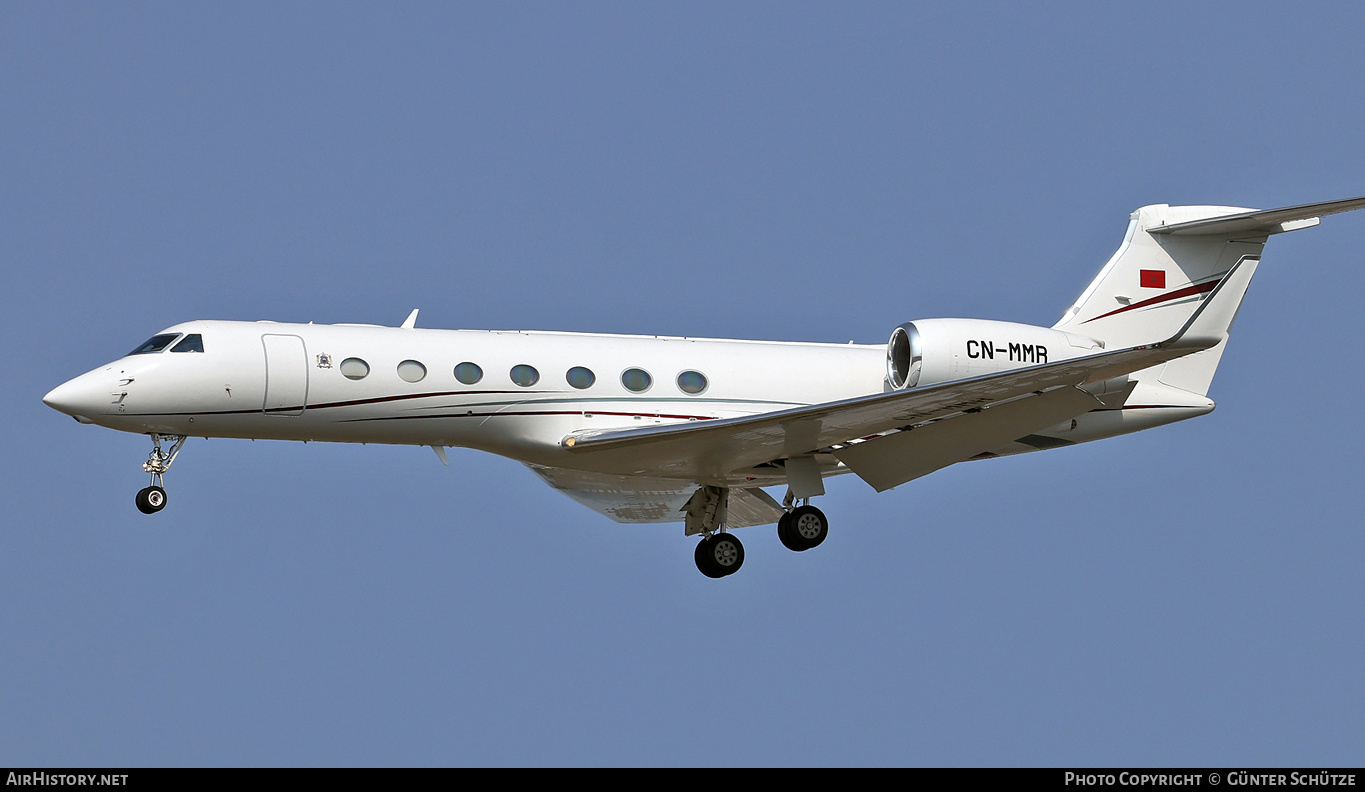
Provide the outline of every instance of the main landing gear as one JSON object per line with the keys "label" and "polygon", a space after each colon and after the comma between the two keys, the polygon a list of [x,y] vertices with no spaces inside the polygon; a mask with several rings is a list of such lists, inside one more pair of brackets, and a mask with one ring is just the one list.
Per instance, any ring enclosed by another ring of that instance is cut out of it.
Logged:
{"label": "main landing gear", "polygon": [[738,539],[729,533],[716,533],[705,537],[698,543],[695,552],[695,560],[699,570],[709,578],[720,578],[737,572],[744,560],[744,548]]}
{"label": "main landing gear", "polygon": [[[725,518],[728,514],[728,490],[720,487],[701,487],[683,508],[687,513],[687,532],[690,536],[700,532],[703,536],[696,546],[694,557],[698,570],[711,579],[725,577],[738,571],[744,560],[744,547],[738,539],[725,530]],[[811,549],[821,544],[828,535],[828,519],[819,509],[809,504],[809,498],[803,498],[800,506],[796,505],[797,499],[790,491],[781,506],[783,513],[777,524],[779,541],[788,549],[799,552]],[[773,507],[779,507],[775,501],[770,501]]]}
{"label": "main landing gear", "polygon": [[[167,502],[167,496],[163,484],[163,475],[170,467],[186,440],[186,436],[162,435],[153,432],[151,436],[154,447],[143,467],[151,476],[151,485],[139,491],[136,497],[137,508],[144,514],[153,514],[164,508]],[[161,445],[163,439],[170,441],[171,445],[168,451],[163,452]]]}
{"label": "main landing gear", "polygon": [[824,541],[828,532],[828,520],[818,508],[805,504],[785,513],[778,521],[778,537],[782,544],[790,550],[800,552],[814,548]]}

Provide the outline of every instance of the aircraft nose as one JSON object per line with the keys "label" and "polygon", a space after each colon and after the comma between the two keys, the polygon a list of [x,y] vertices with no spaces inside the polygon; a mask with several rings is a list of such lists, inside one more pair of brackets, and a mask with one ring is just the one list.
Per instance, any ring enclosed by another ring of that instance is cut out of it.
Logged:
{"label": "aircraft nose", "polygon": [[54,409],[72,416],[85,423],[91,422],[87,416],[96,415],[104,412],[109,400],[109,389],[98,372],[90,372],[62,384],[53,389],[43,397],[43,402]]}

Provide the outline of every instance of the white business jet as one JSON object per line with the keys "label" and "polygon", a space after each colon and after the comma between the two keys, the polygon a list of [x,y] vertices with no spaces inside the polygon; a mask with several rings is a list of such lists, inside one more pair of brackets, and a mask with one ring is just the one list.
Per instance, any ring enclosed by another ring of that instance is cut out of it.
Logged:
{"label": "white business jet", "polygon": [[[151,436],[150,484],[135,497],[141,512],[158,513],[168,502],[162,479],[189,436],[427,445],[446,463],[446,447],[468,447],[517,459],[567,496],[621,523],[683,522],[686,535],[701,535],[694,557],[704,575],[721,578],[740,569],[745,551],[731,530],[776,522],[779,541],[796,552],[814,548],[827,537],[828,521],[809,499],[824,494],[824,477],[851,472],[881,492],[958,462],[1048,449],[1124,434],[1206,414],[1215,407],[1206,394],[1268,235],[1315,226],[1319,217],[1365,207],[1363,198],[1264,211],[1230,207],[1150,205],[1133,212],[1121,246],[1053,328],[989,320],[927,319],[898,325],[885,345],[796,343],[575,333],[417,329],[415,309],[400,327],[194,320],[165,329],[122,358],[64,383],[43,397],[46,404],[83,422]],[[762,488],[786,486],[781,503]]]}

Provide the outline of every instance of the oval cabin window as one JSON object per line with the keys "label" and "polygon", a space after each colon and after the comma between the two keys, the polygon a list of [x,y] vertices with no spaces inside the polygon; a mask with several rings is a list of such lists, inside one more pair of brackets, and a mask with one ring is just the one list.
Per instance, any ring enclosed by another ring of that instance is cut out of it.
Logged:
{"label": "oval cabin window", "polygon": [[483,378],[483,372],[480,366],[471,362],[462,362],[455,367],[454,374],[457,380],[461,383],[467,385],[472,385],[477,383]]}
{"label": "oval cabin window", "polygon": [[340,372],[347,378],[353,380],[360,380],[366,377],[370,371],[368,364],[363,359],[351,357],[342,361],[339,367]]}
{"label": "oval cabin window", "polygon": [[621,376],[622,383],[626,389],[636,393],[643,392],[649,389],[652,384],[652,376],[640,368],[632,368],[625,371]]}
{"label": "oval cabin window", "polygon": [[595,382],[595,374],[590,370],[582,366],[570,368],[566,374],[566,379],[569,385],[576,389],[585,389],[591,387]]}
{"label": "oval cabin window", "polygon": [[401,379],[410,383],[417,383],[424,379],[427,373],[425,366],[420,362],[413,360],[405,360],[398,365],[397,372]]}
{"label": "oval cabin window", "polygon": [[707,378],[699,372],[689,370],[679,374],[677,380],[677,384],[680,390],[686,393],[694,395],[699,394],[706,390],[708,383]]}

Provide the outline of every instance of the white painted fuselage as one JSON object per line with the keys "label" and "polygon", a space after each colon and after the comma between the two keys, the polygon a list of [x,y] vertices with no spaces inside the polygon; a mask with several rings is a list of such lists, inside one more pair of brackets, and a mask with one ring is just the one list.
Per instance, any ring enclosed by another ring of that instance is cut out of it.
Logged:
{"label": "white painted fuselage", "polygon": [[[213,437],[468,447],[539,465],[575,466],[560,441],[579,430],[626,428],[744,416],[881,392],[886,384],[883,345],[794,343],[545,332],[444,330],[353,325],[290,324],[267,322],[195,321],[166,328],[163,335],[201,335],[203,352],[162,351],[125,356],[66,383],[48,395],[47,402],[94,424],[130,432]],[[650,385],[637,393],[626,388],[622,374],[632,368],[648,373]],[[686,371],[702,374],[706,386],[696,394],[683,391],[677,378]],[[460,382],[454,370],[461,363],[474,363],[483,374],[475,383]],[[580,367],[592,372],[593,384],[579,389],[569,384],[568,371]],[[369,373],[357,380],[343,375],[342,364],[348,360],[363,361]],[[539,377],[530,386],[514,383],[513,368],[529,365]],[[407,361],[419,363],[426,374],[416,381],[405,381],[398,368]]]}
{"label": "white painted fuselage", "polygon": [[[740,417],[888,392],[885,345],[803,343],[524,331],[482,331],[230,321],[193,321],[167,328],[160,335],[182,338],[199,335],[203,351],[175,352],[175,339],[156,352],[128,355],[71,380],[48,394],[47,403],[84,421],[127,432],[185,436],[466,447],[541,466],[631,475],[632,470],[605,469],[565,448],[564,438],[585,430],[612,430]],[[1125,433],[1206,413],[1212,402],[1174,403],[1168,393],[1155,400],[1140,393],[1133,409],[1097,409],[1072,426],[1059,427],[1059,446]],[[690,476],[701,483],[767,485],[785,483],[784,470],[759,467]],[[965,336],[946,376],[965,376],[1024,365],[1020,362],[977,360]],[[704,376],[705,387],[693,394],[684,390],[678,378],[686,372]],[[1090,351],[1087,346],[1063,343],[1053,346],[1052,360]],[[651,382],[641,391],[630,390],[626,371],[645,371]],[[476,382],[460,382],[455,367],[472,362],[481,373]],[[1013,443],[992,450],[992,455],[1023,453],[1045,447]],[[587,388],[570,385],[570,369],[587,369],[593,377]],[[967,328],[1013,328],[1048,334],[1047,329],[979,321]],[[835,459],[819,457],[822,476],[845,472]],[[538,377],[530,385],[515,382],[518,367],[531,367]],[[362,361],[367,374],[348,377],[343,369]]]}

